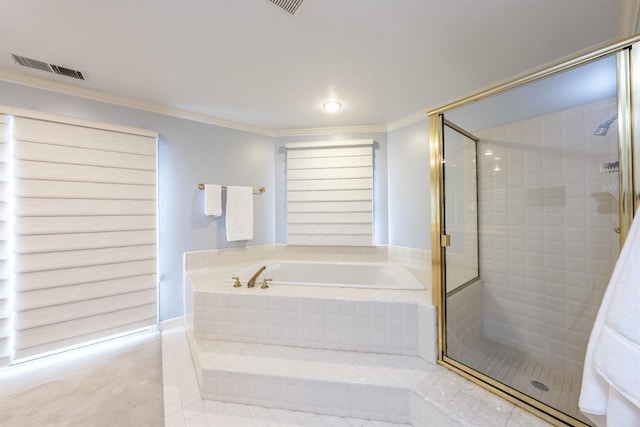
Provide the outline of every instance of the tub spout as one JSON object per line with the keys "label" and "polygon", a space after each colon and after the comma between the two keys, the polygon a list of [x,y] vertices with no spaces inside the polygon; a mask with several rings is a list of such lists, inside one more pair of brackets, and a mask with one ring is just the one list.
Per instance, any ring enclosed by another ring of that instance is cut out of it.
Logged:
{"label": "tub spout", "polygon": [[253,288],[255,285],[256,281],[259,276],[266,268],[266,266],[263,266],[255,273],[247,283],[247,287],[249,288]]}

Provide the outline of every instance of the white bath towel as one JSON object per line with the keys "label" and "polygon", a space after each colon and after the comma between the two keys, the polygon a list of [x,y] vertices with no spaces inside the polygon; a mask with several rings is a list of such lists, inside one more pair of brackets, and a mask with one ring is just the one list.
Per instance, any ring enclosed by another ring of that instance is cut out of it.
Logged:
{"label": "white bath towel", "polygon": [[586,355],[579,406],[581,411],[599,427],[615,427],[640,426],[640,215],[636,215],[620,255],[597,316],[590,338]]}
{"label": "white bath towel", "polygon": [[222,214],[221,191],[221,186],[219,185],[206,184],[204,191],[204,207],[205,215],[209,216],[220,217]]}
{"label": "white bath towel", "polygon": [[226,211],[226,232],[228,241],[234,241],[249,240],[253,239],[253,189],[250,187],[241,187],[227,186]]}

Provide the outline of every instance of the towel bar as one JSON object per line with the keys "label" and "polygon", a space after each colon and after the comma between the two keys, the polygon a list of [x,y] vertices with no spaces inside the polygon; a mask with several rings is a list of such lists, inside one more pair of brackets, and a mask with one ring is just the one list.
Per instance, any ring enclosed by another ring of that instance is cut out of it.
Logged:
{"label": "towel bar", "polygon": [[[262,193],[266,192],[265,187],[253,187],[253,191],[254,193],[257,192]],[[204,190],[205,188],[205,184],[201,183],[199,183],[197,187],[200,190]],[[221,186],[222,189],[225,190],[227,189],[227,186]]]}

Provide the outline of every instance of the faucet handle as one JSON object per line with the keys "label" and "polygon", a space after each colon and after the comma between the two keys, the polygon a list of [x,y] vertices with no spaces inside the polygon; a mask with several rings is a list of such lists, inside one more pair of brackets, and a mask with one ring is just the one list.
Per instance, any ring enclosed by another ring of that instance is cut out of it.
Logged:
{"label": "faucet handle", "polygon": [[242,285],[239,279],[239,276],[234,271],[232,278],[235,281],[233,286],[236,288],[239,287],[243,286]]}
{"label": "faucet handle", "polygon": [[264,281],[263,282],[261,286],[261,289],[265,289],[269,288],[269,286],[267,282],[270,282],[274,280],[271,278],[266,278],[262,280]]}

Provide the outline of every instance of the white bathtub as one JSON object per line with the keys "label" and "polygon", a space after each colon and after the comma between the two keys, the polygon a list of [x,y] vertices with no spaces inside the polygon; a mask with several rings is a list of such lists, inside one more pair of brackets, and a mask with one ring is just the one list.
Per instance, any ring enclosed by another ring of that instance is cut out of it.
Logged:
{"label": "white bathtub", "polygon": [[426,287],[406,268],[400,264],[384,262],[377,263],[359,262],[324,262],[302,261],[265,261],[251,266],[240,274],[243,285],[252,277],[255,272],[263,266],[266,266],[266,270],[262,272],[256,282],[256,286],[260,286],[263,279],[268,278],[274,279],[269,285],[288,285],[340,287],[367,288],[405,290],[422,290]]}

